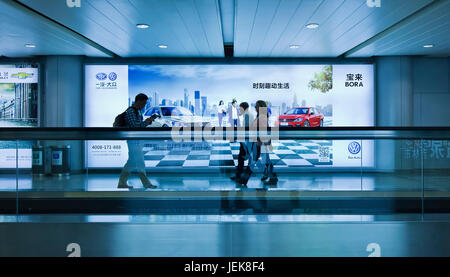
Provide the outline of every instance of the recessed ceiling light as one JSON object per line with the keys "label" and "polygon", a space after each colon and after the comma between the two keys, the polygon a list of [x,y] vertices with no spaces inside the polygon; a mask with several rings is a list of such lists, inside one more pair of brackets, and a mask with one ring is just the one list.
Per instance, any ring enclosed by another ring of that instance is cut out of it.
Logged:
{"label": "recessed ceiling light", "polygon": [[422,47],[427,48],[432,48],[435,46],[432,44],[427,44],[429,45],[425,45]]}
{"label": "recessed ceiling light", "polygon": [[34,48],[37,46],[33,44],[26,44],[25,47],[30,48]]}
{"label": "recessed ceiling light", "polygon": [[140,29],[146,29],[150,27],[148,24],[137,24],[136,27]]}
{"label": "recessed ceiling light", "polygon": [[158,48],[164,49],[168,48],[168,46],[163,44],[161,44],[157,46],[160,47]]}
{"label": "recessed ceiling light", "polygon": [[297,45],[290,45],[289,48],[292,49],[297,49],[301,46]]}
{"label": "recessed ceiling light", "polygon": [[306,28],[311,29],[315,29],[319,27],[319,24],[315,23],[311,23],[307,25],[306,24]]}

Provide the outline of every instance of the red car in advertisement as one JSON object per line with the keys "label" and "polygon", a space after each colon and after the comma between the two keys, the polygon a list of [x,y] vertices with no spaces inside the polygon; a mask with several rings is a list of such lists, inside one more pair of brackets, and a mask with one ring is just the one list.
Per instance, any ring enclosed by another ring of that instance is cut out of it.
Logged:
{"label": "red car in advertisement", "polygon": [[280,127],[323,127],[324,117],[321,113],[317,112],[315,108],[309,107],[297,107],[299,108],[294,108],[279,116],[277,122],[276,120],[276,125]]}

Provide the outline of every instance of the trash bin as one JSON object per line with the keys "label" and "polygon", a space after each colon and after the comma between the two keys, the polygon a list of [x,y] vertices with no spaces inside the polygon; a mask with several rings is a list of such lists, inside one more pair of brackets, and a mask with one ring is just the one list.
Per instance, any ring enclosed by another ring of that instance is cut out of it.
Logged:
{"label": "trash bin", "polygon": [[69,145],[65,145],[67,146],[60,146],[52,147],[51,154],[52,159],[51,166],[51,171],[53,175],[61,176],[66,175],[70,175],[70,152],[71,146]]}
{"label": "trash bin", "polygon": [[45,175],[45,162],[44,147],[42,146],[34,146],[32,149],[32,173],[38,175],[42,176]]}

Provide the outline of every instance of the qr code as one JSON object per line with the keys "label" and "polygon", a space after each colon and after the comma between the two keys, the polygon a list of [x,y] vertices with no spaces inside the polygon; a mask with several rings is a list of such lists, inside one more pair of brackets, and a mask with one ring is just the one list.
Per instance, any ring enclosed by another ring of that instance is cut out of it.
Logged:
{"label": "qr code", "polygon": [[319,162],[324,163],[328,163],[330,160],[330,147],[326,146],[320,146],[319,149]]}

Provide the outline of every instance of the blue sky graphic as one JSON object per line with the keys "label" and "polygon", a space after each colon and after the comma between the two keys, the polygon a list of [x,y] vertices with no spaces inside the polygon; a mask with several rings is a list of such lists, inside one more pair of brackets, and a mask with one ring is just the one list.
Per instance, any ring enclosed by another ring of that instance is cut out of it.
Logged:
{"label": "blue sky graphic", "polygon": [[[268,101],[275,105],[280,106],[285,102],[289,107],[293,102],[295,92],[299,104],[304,99],[312,105],[316,102],[315,98],[321,98],[320,104],[329,104],[323,103],[323,95],[310,91],[307,83],[314,77],[314,73],[322,71],[325,65],[129,65],[129,94],[132,100],[136,94],[144,93],[151,97],[154,92],[158,92],[160,99],[180,100],[184,100],[184,89],[188,90],[190,102],[194,105],[194,91],[199,90],[201,95],[207,97],[208,104],[212,106],[222,100],[226,103],[230,103],[234,97],[239,102],[246,101],[253,104],[258,100]],[[290,83],[290,89],[253,89],[253,83]]]}

